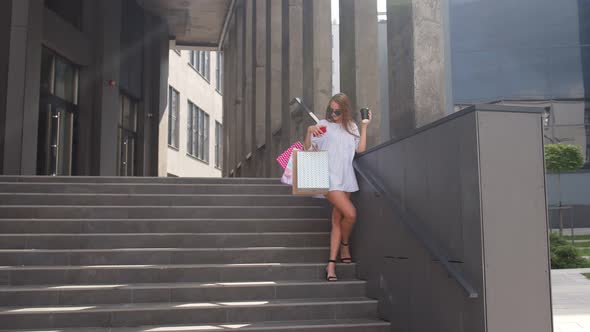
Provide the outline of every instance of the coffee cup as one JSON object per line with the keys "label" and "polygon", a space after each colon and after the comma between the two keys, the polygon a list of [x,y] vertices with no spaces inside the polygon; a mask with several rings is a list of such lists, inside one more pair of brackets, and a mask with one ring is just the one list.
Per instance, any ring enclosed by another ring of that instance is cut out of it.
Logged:
{"label": "coffee cup", "polygon": [[363,108],[360,110],[361,118],[363,123],[368,123],[370,121],[369,116],[370,109],[368,108]]}

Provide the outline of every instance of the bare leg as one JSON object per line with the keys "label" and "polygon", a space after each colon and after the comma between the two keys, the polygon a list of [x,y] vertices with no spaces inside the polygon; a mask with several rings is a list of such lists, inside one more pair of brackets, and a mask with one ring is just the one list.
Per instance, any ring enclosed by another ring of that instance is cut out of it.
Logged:
{"label": "bare leg", "polygon": [[[331,191],[326,197],[342,215],[342,219],[340,223],[341,237],[342,243],[348,244],[349,240],[353,227],[353,226],[356,221],[356,210],[354,206],[350,200],[350,193],[338,191]],[[341,246],[341,258],[347,258],[351,257],[350,255],[349,246]]]}
{"label": "bare leg", "polygon": [[[341,235],[341,227],[342,215],[338,209],[335,206],[332,211],[332,226],[331,230],[330,251],[330,260],[336,260],[337,255],[340,247]],[[335,263],[329,263],[327,268],[328,276],[336,276],[335,271]]]}

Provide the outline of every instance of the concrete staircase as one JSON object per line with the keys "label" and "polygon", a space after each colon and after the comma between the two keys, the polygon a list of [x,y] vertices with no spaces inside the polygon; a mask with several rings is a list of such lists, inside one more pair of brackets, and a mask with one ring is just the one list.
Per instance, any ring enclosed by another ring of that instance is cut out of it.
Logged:
{"label": "concrete staircase", "polygon": [[355,279],[355,264],[338,264],[337,271],[340,282],[326,282],[324,269],[328,255],[329,233],[329,211],[322,200],[289,196],[289,189],[274,179],[99,178],[85,177],[0,177],[0,330],[4,331],[153,332],[198,331],[350,331],[383,332],[390,330],[389,324],[377,319],[377,301],[365,297],[365,282]]}

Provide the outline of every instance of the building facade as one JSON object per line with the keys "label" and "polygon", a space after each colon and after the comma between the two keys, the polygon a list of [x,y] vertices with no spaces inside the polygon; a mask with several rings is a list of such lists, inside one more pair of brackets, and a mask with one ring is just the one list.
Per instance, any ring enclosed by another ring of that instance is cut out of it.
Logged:
{"label": "building facade", "polygon": [[[590,167],[590,45],[590,3],[586,1],[571,0],[557,2],[549,0],[490,1],[480,0],[474,1],[450,0],[450,23],[452,58],[452,76],[454,100],[457,109],[473,104],[484,103],[539,107],[545,108],[544,133],[546,143],[574,144],[580,147],[585,156],[586,167]],[[522,20],[528,16],[532,16],[532,20]]]}
{"label": "building facade", "polygon": [[169,75],[168,104],[164,117],[168,119],[168,127],[166,135],[168,142],[166,175],[182,177],[220,177],[223,163],[223,129],[222,124],[223,56],[221,52],[179,50],[170,50],[169,57]]}
{"label": "building facade", "polygon": [[168,70],[168,27],[164,20],[140,7],[135,0],[105,1],[28,0],[24,1],[3,1],[0,5],[1,21],[0,88],[0,174],[52,175],[158,175],[158,161],[162,154],[159,144],[159,120],[166,106]]}
{"label": "building facade", "polygon": [[[217,51],[232,1],[209,3],[191,1],[176,9],[176,4],[168,2],[125,0],[11,0],[0,3],[0,153],[0,174],[23,175],[168,176],[219,176],[222,163],[221,95],[223,71],[217,64],[222,57]],[[177,96],[177,113],[170,115],[168,104],[171,95]],[[183,49],[180,55],[170,49]],[[189,56],[199,53],[203,59]],[[172,118],[175,127],[168,128]],[[194,119],[189,126],[189,115]],[[173,70],[169,78],[169,65]]]}

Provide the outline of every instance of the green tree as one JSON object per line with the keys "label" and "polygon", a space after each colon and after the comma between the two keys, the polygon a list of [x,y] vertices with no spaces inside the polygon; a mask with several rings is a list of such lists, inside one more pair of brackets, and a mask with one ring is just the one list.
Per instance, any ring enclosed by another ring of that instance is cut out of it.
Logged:
{"label": "green tree", "polygon": [[[563,144],[549,144],[545,146],[545,161],[546,169],[551,172],[557,173],[559,198],[559,207],[562,206],[561,197],[561,185],[560,176],[561,172],[570,171],[574,171],[582,167],[584,163],[584,159],[581,150],[579,146]],[[563,236],[563,219],[561,207],[559,210],[559,219],[560,225],[559,234]]]}
{"label": "green tree", "polygon": [[590,267],[590,261],[582,257],[578,249],[573,245],[567,242],[564,238],[553,233],[550,233],[550,245],[551,267],[555,269],[576,268],[583,268]]}
{"label": "green tree", "polygon": [[561,144],[549,144],[545,146],[545,155],[546,167],[548,171],[557,173],[567,171],[573,171],[583,167],[584,160],[580,146]]}

